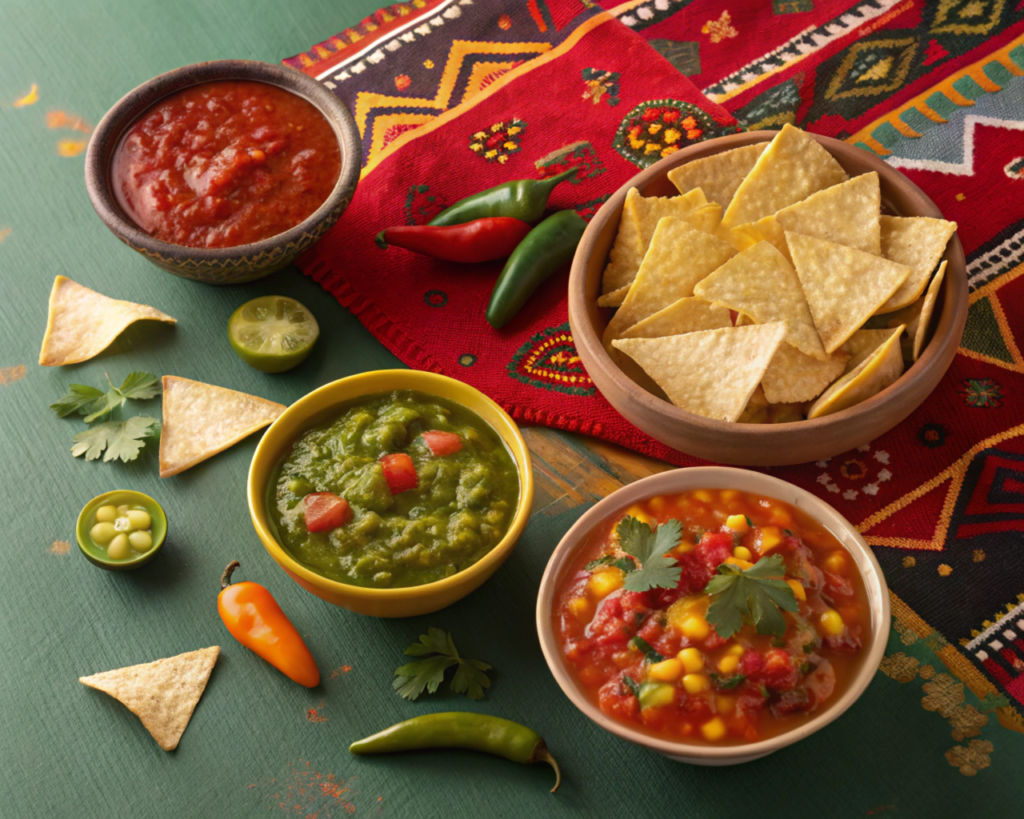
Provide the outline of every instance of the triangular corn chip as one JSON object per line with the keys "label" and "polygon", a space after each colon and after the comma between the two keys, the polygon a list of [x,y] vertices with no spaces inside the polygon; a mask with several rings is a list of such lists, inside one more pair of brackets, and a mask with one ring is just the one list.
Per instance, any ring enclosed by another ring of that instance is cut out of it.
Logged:
{"label": "triangular corn chip", "polygon": [[911,267],[911,273],[895,294],[878,309],[876,313],[889,313],[912,304],[921,296],[950,239],[957,228],[956,223],[928,217],[903,217],[881,216],[881,252],[886,258]]}
{"label": "triangular corn chip", "polygon": [[732,326],[729,310],[719,305],[714,305],[699,298],[685,297],[651,315],[627,329],[623,334],[622,338],[653,338]]}
{"label": "triangular corn chip", "polygon": [[775,247],[767,242],[759,242],[732,258],[695,286],[694,294],[707,301],[718,303],[749,317],[759,324],[781,321],[786,325],[786,341],[804,353],[824,361],[827,357],[803,292],[800,281],[793,267]]}
{"label": "triangular corn chip", "polygon": [[771,404],[806,402],[814,399],[833,381],[841,375],[849,355],[841,349],[823,361],[807,355],[785,342],[778,348],[761,381],[766,399]]}
{"label": "triangular corn chip", "polygon": [[815,237],[877,255],[881,253],[879,220],[881,200],[878,173],[870,172],[813,194],[806,199],[779,211],[774,217],[781,229]]}
{"label": "triangular corn chip", "polygon": [[164,376],[162,380],[163,392],[163,414],[159,456],[161,477],[173,476],[228,448],[249,435],[273,422],[287,408],[283,405],[240,392],[176,376]]}
{"label": "triangular corn chip", "polygon": [[780,323],[739,327],[729,327],[658,338],[618,339],[613,344],[636,361],[666,393],[673,404],[682,409],[706,417],[733,423],[740,417],[783,339],[785,327]]}
{"label": "triangular corn chip", "polygon": [[204,691],[219,654],[219,647],[213,646],[149,663],[136,665],[79,678],[80,683],[103,692],[119,701],[138,717],[163,750],[170,751],[176,748]]}
{"label": "triangular corn chip", "polygon": [[846,181],[848,176],[839,164],[826,149],[821,146],[812,135],[787,124],[774,138],[739,186],[723,217],[723,225],[728,228],[756,221],[804,199],[816,192]]}
{"label": "triangular corn chip", "polygon": [[720,224],[723,210],[721,206],[715,203],[710,203],[698,207],[679,217],[701,231],[707,233],[714,235]]}
{"label": "triangular corn chip", "polygon": [[631,188],[627,193],[621,215],[617,233],[609,255],[610,260],[603,274],[602,292],[607,294],[627,286],[634,279],[644,254],[644,249],[641,245],[636,220],[632,213],[634,200],[640,196],[636,188]]}
{"label": "triangular corn chip", "polygon": [[732,235],[745,243],[746,248],[759,241],[765,241],[770,243],[786,257],[787,261],[793,262],[786,242],[785,231],[774,215],[769,215],[755,222],[737,227],[732,229]]}
{"label": "triangular corn chip", "polygon": [[605,294],[599,297],[597,302],[599,307],[620,307],[632,285],[628,284],[618,289]]}
{"label": "triangular corn chip", "polygon": [[668,217],[683,219],[692,211],[708,203],[701,189],[695,189],[685,194],[672,197],[637,197],[634,201],[633,213],[640,239],[641,246],[646,252],[660,219]]}
{"label": "triangular corn chip", "polygon": [[903,325],[893,330],[889,339],[881,345],[867,358],[827,389],[811,406],[808,411],[808,418],[811,419],[838,412],[870,398],[894,383],[902,374],[904,365],[899,340],[904,329]]}
{"label": "triangular corn chip", "polygon": [[734,255],[735,251],[729,244],[714,236],[701,232],[682,219],[665,218],[660,221],[636,278],[623,303],[606,328],[604,342],[610,351],[610,342],[631,326],[681,298],[693,296],[693,286]]}
{"label": "triangular corn chip", "polygon": [[104,350],[131,324],[139,320],[148,319],[174,324],[175,319],[149,306],[110,298],[83,286],[59,274],[55,279],[50,295],[48,321],[39,356],[39,364],[43,366],[60,366],[89,360]]}
{"label": "triangular corn chip", "polygon": [[787,231],[786,239],[817,330],[827,353],[835,352],[894,293],[910,274],[909,267],[842,245]]}
{"label": "triangular corn chip", "polygon": [[947,262],[943,261],[928,287],[924,296],[911,305],[888,315],[890,328],[905,324],[908,336],[903,349],[905,359],[916,363],[925,345],[931,320],[945,274]]}
{"label": "triangular corn chip", "polygon": [[891,337],[891,329],[881,328],[873,329],[861,329],[852,334],[850,338],[843,344],[842,350],[848,353],[850,357],[845,366],[845,372],[849,372],[858,366]]}
{"label": "triangular corn chip", "polygon": [[753,167],[759,157],[768,147],[768,143],[762,142],[727,151],[692,161],[669,172],[668,177],[680,192],[684,194],[699,187],[709,202],[717,203],[723,208],[727,208],[740,184]]}

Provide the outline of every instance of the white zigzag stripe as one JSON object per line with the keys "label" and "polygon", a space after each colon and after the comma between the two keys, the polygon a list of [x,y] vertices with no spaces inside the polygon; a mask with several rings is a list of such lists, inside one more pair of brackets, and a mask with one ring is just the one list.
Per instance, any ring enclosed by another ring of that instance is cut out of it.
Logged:
{"label": "white zigzag stripe", "polygon": [[957,176],[974,176],[974,154],[976,126],[982,125],[1010,130],[1024,131],[1024,121],[1009,120],[968,114],[964,119],[963,158],[959,163],[928,159],[912,159],[895,156],[887,157],[885,161],[892,166],[898,168],[927,170]]}

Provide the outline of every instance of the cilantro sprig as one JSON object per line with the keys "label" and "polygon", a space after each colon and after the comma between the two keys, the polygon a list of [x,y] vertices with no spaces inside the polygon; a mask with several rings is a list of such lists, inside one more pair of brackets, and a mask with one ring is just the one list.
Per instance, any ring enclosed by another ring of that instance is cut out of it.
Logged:
{"label": "cilantro sprig", "polygon": [[653,529],[649,525],[633,516],[626,516],[618,524],[616,528],[620,549],[632,558],[636,566],[626,573],[624,588],[628,591],[641,592],[656,588],[670,589],[676,587],[681,575],[681,570],[675,559],[665,554],[678,546],[682,537],[682,524],[677,520],[671,519]]}
{"label": "cilantro sprig", "polygon": [[482,661],[465,659],[460,656],[450,634],[438,628],[430,627],[427,634],[421,635],[418,642],[414,643],[405,650],[405,655],[423,658],[403,665],[394,672],[393,688],[405,699],[415,700],[425,692],[435,693],[449,668],[457,666],[455,674],[450,683],[451,690],[456,693],[465,693],[470,699],[477,700],[483,698],[485,689],[490,687],[491,683],[485,672],[491,669],[490,665]]}
{"label": "cilantro sprig", "polygon": [[727,639],[740,630],[744,623],[753,624],[759,634],[784,635],[787,625],[781,611],[797,612],[797,603],[793,590],[782,578],[785,574],[785,566],[780,555],[772,555],[763,558],[746,570],[729,563],[722,563],[705,588],[705,593],[711,596],[712,600],[705,617],[715,628],[720,637]]}

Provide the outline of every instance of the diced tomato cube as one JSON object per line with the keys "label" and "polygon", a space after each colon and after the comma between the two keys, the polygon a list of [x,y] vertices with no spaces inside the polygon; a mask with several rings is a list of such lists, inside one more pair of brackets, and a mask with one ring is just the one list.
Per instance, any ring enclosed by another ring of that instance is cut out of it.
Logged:
{"label": "diced tomato cube", "polygon": [[348,502],[332,493],[326,492],[307,494],[304,499],[304,506],[305,520],[307,531],[312,532],[330,531],[347,523],[352,518],[352,511]]}
{"label": "diced tomato cube", "polygon": [[422,438],[433,455],[439,457],[453,454],[461,450],[462,446],[462,441],[457,433],[433,430],[422,433]]}
{"label": "diced tomato cube", "polygon": [[380,459],[385,478],[393,496],[418,487],[418,478],[412,458],[407,453],[393,453],[384,455]]}
{"label": "diced tomato cube", "polygon": [[719,533],[705,532],[698,546],[698,551],[708,568],[714,571],[723,562],[733,554],[733,538],[731,534],[718,532]]}

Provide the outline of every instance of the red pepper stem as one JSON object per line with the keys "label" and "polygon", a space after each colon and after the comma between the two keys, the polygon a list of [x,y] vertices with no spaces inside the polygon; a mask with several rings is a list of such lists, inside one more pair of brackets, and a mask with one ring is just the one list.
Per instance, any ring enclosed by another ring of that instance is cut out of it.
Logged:
{"label": "red pepper stem", "polygon": [[236,560],[228,564],[228,565],[222,574],[221,581],[221,589],[224,590],[230,585],[233,572],[240,567],[240,563]]}
{"label": "red pepper stem", "polygon": [[379,232],[376,236],[374,241],[377,246],[381,249],[386,250],[389,246],[385,236],[387,231],[386,229]]}

